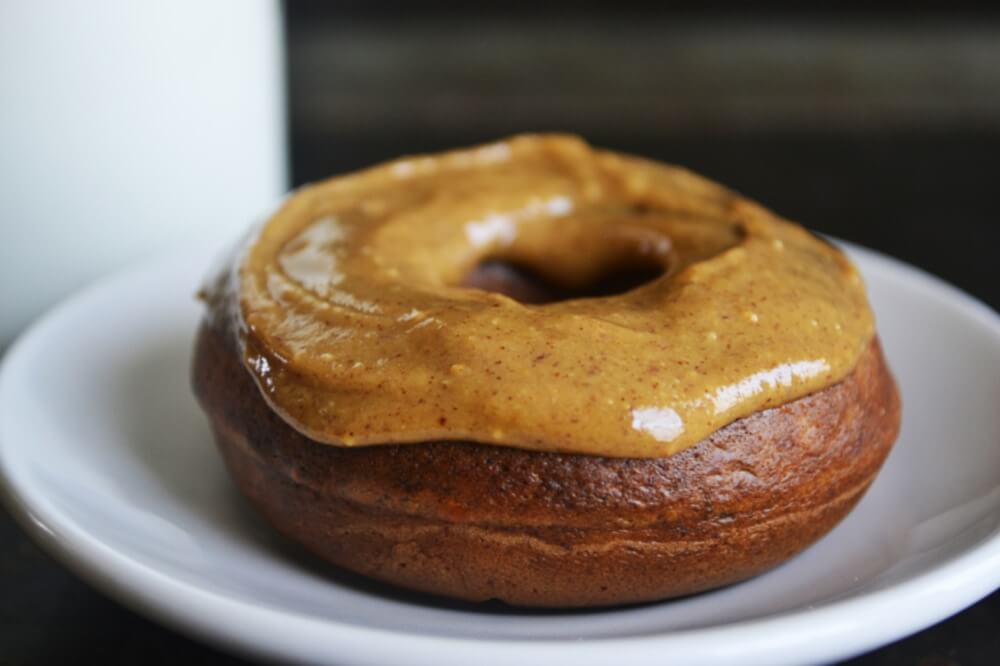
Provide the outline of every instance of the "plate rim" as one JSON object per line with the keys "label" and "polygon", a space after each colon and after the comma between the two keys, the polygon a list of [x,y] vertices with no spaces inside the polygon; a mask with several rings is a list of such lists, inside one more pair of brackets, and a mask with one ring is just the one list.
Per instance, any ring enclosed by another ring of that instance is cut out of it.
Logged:
{"label": "plate rim", "polygon": [[[332,653],[353,663],[383,663],[403,655],[413,663],[434,663],[446,658],[476,657],[479,661],[542,661],[566,657],[570,647],[577,662],[594,663],[651,653],[662,659],[674,655],[704,663],[723,663],[737,656],[747,663],[794,663],[848,657],[928,627],[988,595],[1000,586],[1000,527],[991,530],[975,544],[927,570],[884,587],[810,607],[788,610],[730,623],[650,635],[568,639],[524,638],[481,638],[424,634],[417,631],[387,629],[316,617],[303,612],[248,601],[175,578],[122,553],[91,535],[20,481],[13,451],[18,444],[6,441],[5,396],[13,389],[11,375],[31,349],[32,342],[106,289],[142,274],[154,275],[180,263],[193,263],[200,253],[174,251],[101,277],[58,303],[23,332],[0,358],[0,500],[23,529],[59,562],[89,584],[133,610],[194,638],[245,656],[311,661]],[[916,286],[952,300],[1000,341],[1000,316],[989,305],[926,271],[883,253],[839,240],[852,256],[865,258],[868,268],[891,280],[916,281]],[[907,604],[908,613],[891,613],[902,604]],[[874,614],[880,618],[877,624],[865,620]],[[832,651],[829,644],[835,637],[840,644]]]}

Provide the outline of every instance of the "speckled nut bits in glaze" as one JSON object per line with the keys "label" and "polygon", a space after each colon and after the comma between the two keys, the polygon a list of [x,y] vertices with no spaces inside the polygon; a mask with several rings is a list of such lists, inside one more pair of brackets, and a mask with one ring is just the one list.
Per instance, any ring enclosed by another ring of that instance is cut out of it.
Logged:
{"label": "speckled nut bits in glaze", "polygon": [[236,484],[276,528],[340,567],[405,587],[468,600],[500,599],[512,604],[561,607],[632,603],[696,592],[749,577],[788,558],[821,536],[848,512],[872,481],[898,432],[900,403],[880,349],[860,275],[839,249],[733,192],[680,168],[592,148],[574,136],[520,136],[477,148],[399,160],[298,189],[243,245],[203,292],[208,310],[197,339],[193,384]]}

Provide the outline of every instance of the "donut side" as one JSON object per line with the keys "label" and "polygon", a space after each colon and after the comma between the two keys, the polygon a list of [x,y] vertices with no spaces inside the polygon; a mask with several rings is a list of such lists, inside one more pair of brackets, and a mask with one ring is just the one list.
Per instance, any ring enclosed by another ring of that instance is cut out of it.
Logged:
{"label": "donut side", "polygon": [[203,324],[196,343],[193,372],[194,389],[209,418],[225,463],[240,489],[274,527],[332,563],[365,576],[415,590],[472,601],[495,599],[523,606],[575,607],[633,603],[689,594],[745,579],[780,563],[820,538],[845,516],[867,489],[888,453],[899,429],[900,400],[875,338],[847,379],[823,390],[736,421],[687,450],[659,459],[623,459],[540,452],[461,442],[440,442],[347,449],[318,444],[298,433],[269,408],[225,335]]}

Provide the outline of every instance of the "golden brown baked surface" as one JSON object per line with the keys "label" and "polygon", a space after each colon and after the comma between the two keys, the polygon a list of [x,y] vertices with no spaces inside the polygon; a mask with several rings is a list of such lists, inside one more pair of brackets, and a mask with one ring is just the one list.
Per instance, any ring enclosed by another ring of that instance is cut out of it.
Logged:
{"label": "golden brown baked surface", "polygon": [[[522,448],[631,458],[667,456],[694,444],[734,420],[827,387],[852,372],[875,332],[858,272],[838,249],[723,187],[680,168],[593,148],[576,138],[559,135],[527,135],[472,149],[401,159],[296,190],[256,234],[236,265],[237,279],[223,285],[239,294],[214,300],[236,305],[222,310],[236,317],[245,362],[273,409],[294,427],[316,441],[342,447],[442,441],[478,441]],[[500,260],[527,267],[569,291],[604,281],[609,271],[628,266],[658,272],[646,283],[619,294],[533,305],[493,292],[467,288],[466,276],[483,261]]]}
{"label": "golden brown baked surface", "polygon": [[783,561],[820,537],[842,518],[863,494],[886,456],[899,428],[900,403],[876,339],[870,342],[852,371],[840,382],[796,400],[741,418],[680,453],[657,459],[604,458],[456,442],[353,448],[322,446],[300,434],[270,409],[226,335],[204,324],[197,340],[193,377],[196,394],[208,415],[228,468],[242,491],[275,527],[333,563],[362,574],[413,589],[469,600],[501,599],[514,604],[538,606],[588,606],[637,602],[686,594],[744,579]]}

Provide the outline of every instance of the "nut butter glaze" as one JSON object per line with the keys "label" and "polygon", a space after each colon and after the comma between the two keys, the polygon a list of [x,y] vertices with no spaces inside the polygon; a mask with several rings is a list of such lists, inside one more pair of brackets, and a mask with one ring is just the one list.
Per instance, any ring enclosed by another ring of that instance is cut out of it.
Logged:
{"label": "nut butter glaze", "polygon": [[[873,320],[858,271],[836,248],[738,195],[683,169],[593,148],[573,136],[523,136],[477,148],[403,159],[299,189],[257,232],[207,297],[216,319],[235,336],[245,364],[271,407],[296,429],[317,442],[346,447],[459,440],[547,451],[638,458],[666,456],[691,446],[732,421],[826,387],[847,376],[873,337]],[[499,294],[461,286],[466,275],[487,259],[525,266],[555,285],[578,290],[617,270],[639,266],[663,271],[655,279],[618,295],[532,305]]]}

